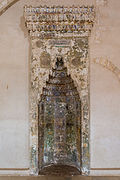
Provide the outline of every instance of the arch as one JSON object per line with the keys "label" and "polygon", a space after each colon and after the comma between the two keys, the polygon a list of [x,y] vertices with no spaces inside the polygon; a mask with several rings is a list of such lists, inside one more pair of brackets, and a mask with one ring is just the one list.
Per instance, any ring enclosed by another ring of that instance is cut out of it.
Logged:
{"label": "arch", "polygon": [[0,15],[2,15],[6,10],[20,0],[2,0],[0,3]]}
{"label": "arch", "polygon": [[99,58],[92,59],[94,60],[92,61],[96,64],[99,64],[100,65],[104,68],[110,71],[116,76],[119,81],[120,81],[120,70],[116,65],[106,58],[99,57]]}

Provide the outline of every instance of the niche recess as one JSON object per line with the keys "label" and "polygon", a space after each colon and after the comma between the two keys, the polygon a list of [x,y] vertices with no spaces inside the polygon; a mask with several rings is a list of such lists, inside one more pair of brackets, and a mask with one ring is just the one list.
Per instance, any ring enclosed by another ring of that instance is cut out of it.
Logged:
{"label": "niche recess", "polygon": [[57,58],[56,66],[55,69],[52,69],[52,73],[49,77],[49,79],[46,83],[46,87],[44,88],[42,93],[41,98],[39,105],[39,111],[38,115],[39,119],[38,134],[39,134],[38,138],[38,142],[39,152],[38,150],[39,158],[39,169],[40,174],[61,174],[65,175],[66,174],[70,175],[76,174],[80,174],[80,164],[81,166],[80,160],[81,156],[80,149],[81,145],[80,144],[81,140],[80,139],[80,125],[81,111],[80,100],[79,95],[75,86],[74,85],[73,81],[69,75],[67,75],[67,69],[64,65],[62,58],[60,59]]}
{"label": "niche recess", "polygon": [[[31,154],[30,159],[31,160],[30,165],[31,174],[40,174],[38,173],[47,174],[51,169],[55,173],[57,171],[69,174],[77,174],[88,175],[90,167],[89,144],[89,43],[88,41],[92,27],[94,22],[95,14],[93,6],[69,7],[51,7],[41,6],[39,7],[25,6],[24,10],[25,24],[28,30],[30,38],[31,46],[30,75],[30,150]],[[49,93],[54,94],[55,98],[51,99],[52,104],[46,99],[49,98]],[[55,80],[59,83],[63,82],[65,89],[60,87],[63,85],[55,86]],[[61,164],[66,167],[61,169]],[[62,94],[66,95],[64,100]],[[72,84],[67,85],[67,81]],[[72,94],[71,96],[67,95],[70,93]],[[59,75],[61,79],[59,82]],[[62,56],[63,60],[60,60]],[[62,64],[64,59],[64,65]],[[66,102],[68,97],[68,103]],[[67,171],[67,165],[69,170]],[[55,162],[58,166],[56,167]],[[56,95],[61,93],[61,95]]]}

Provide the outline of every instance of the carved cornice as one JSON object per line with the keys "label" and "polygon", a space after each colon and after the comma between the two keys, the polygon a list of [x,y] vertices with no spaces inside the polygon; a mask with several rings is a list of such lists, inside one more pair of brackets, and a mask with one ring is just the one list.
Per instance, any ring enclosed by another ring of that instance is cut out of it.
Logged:
{"label": "carved cornice", "polygon": [[63,34],[69,36],[73,36],[73,32],[76,35],[84,33],[89,33],[91,30],[93,26],[95,17],[95,11],[94,6],[69,7],[62,7],[58,6],[54,7],[48,7],[44,6],[39,7],[25,6],[24,9],[24,14],[26,25],[27,28],[31,36],[41,36],[42,33],[48,33],[53,35],[51,36],[55,36],[56,33],[58,35]]}

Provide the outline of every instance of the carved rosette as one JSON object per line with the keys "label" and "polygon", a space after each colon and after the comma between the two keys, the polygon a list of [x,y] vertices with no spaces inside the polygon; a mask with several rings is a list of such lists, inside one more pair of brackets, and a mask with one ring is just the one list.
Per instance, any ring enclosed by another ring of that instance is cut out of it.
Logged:
{"label": "carved rosette", "polygon": [[30,68],[30,127],[30,138],[31,160],[31,174],[38,174],[38,104],[40,100],[40,96],[42,92],[43,87],[46,87],[46,83],[53,68],[55,68],[56,58],[59,57],[63,57],[64,63],[68,70],[68,74],[70,74],[78,91],[81,100],[82,116],[81,123],[82,121],[81,138],[81,157],[82,165],[81,169],[83,175],[88,175],[90,166],[89,145],[89,113],[90,109],[89,104],[89,44],[88,40],[92,28],[94,23],[95,11],[93,6],[71,7],[31,7],[25,6],[24,10],[25,24],[28,30],[30,36],[32,49],[31,53]]}

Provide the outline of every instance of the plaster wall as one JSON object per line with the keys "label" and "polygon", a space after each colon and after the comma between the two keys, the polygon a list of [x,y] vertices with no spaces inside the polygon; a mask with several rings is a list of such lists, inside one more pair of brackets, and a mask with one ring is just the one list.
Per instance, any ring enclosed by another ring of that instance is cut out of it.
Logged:
{"label": "plaster wall", "polygon": [[120,160],[119,156],[120,148],[120,139],[119,141],[120,135],[120,110],[119,112],[120,104],[120,82],[118,78],[113,74],[113,72],[98,64],[93,64],[93,59],[97,57],[101,57],[101,59],[108,59],[120,69],[120,63],[119,56],[120,38],[119,34],[120,28],[120,24],[118,20],[120,16],[119,7],[120,9],[120,1],[108,0],[107,5],[99,8],[100,19],[99,23],[99,27],[101,27],[100,32],[100,37],[98,38],[99,42],[94,39],[95,31],[99,31],[98,30],[97,24],[93,31],[93,35],[91,38],[90,50],[91,60],[91,74],[90,78],[91,82],[90,86],[91,88],[91,117],[90,121],[91,127],[90,132],[91,130],[91,168],[96,168],[96,171],[91,171],[91,174],[115,174],[120,174],[119,169],[115,170],[114,168],[120,168]]}
{"label": "plaster wall", "polygon": [[[29,116],[28,118],[29,106],[28,100],[29,94],[28,90],[29,88],[29,67],[30,47],[27,32],[24,26],[23,13],[23,7],[25,4],[38,6],[47,4],[48,6],[55,5],[64,5],[69,6],[73,4],[77,5],[82,4],[92,4],[97,5],[95,0],[88,1],[68,0],[69,1],[48,0],[37,1],[29,0],[20,0],[8,9],[5,13],[0,16],[0,173],[5,174],[18,173],[15,169],[25,169],[29,168]],[[120,114],[120,82],[116,76],[110,71],[98,64],[93,64],[93,59],[98,57],[107,58],[119,68],[120,66],[119,56],[120,36],[119,34],[120,30],[120,25],[119,21],[120,15],[119,8],[120,10],[120,0],[108,0],[105,4],[97,6],[97,12],[99,15],[99,21],[96,22],[90,39],[90,62],[91,66],[90,71],[90,97],[91,101],[90,108],[91,113],[90,124],[91,144],[90,148],[91,152],[91,175],[120,175],[120,158],[119,154],[120,150],[120,122],[119,118]],[[8,170],[9,168],[13,168],[13,170]],[[109,168],[113,168],[110,172]]]}

